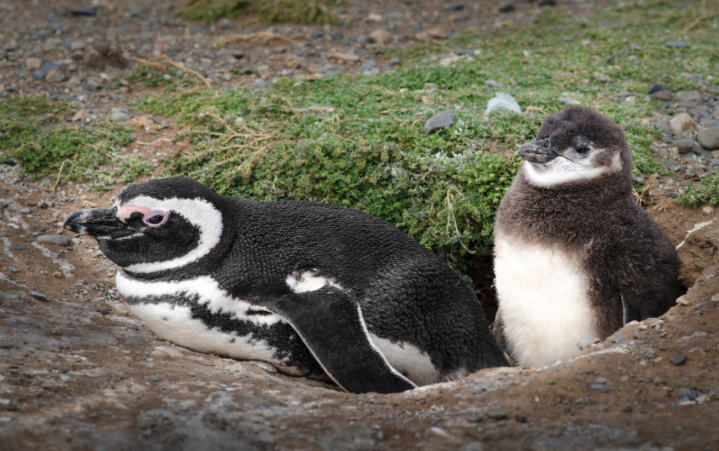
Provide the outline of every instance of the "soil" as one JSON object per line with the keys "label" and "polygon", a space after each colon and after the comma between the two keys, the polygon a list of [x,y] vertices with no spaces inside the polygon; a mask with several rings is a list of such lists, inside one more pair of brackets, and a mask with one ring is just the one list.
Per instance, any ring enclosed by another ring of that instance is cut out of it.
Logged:
{"label": "soil", "polygon": [[[21,180],[17,166],[1,165],[0,170],[0,201],[4,203],[0,227],[4,247],[0,260],[0,450],[40,449],[115,450],[125,449],[308,450],[363,449],[574,449],[719,449],[719,373],[716,367],[719,356],[719,213],[710,207],[687,209],[672,203],[652,201],[648,209],[679,249],[683,277],[690,291],[667,314],[625,327],[606,340],[588,347],[575,359],[543,368],[511,367],[481,371],[461,380],[392,395],[351,395],[325,382],[279,375],[270,365],[196,353],[160,339],[129,313],[113,288],[116,267],[102,256],[93,240],[73,238],[69,246],[39,243],[37,233],[64,235],[60,227],[65,215],[80,208],[109,206],[120,185],[96,196],[77,183],[62,184],[54,191],[46,183]],[[181,2],[124,2],[102,1],[99,19],[68,16],[62,8],[86,6],[72,1],[2,3],[0,41],[16,41],[2,62],[3,85],[15,84],[17,92],[47,92],[100,116],[148,91],[144,86],[128,86],[124,93],[84,90],[82,95],[67,81],[57,85],[25,76],[25,58],[38,57],[53,60],[81,50],[45,48],[53,33],[38,41],[38,30],[60,23],[62,40],[120,41],[125,52],[138,48],[140,57],[151,57],[163,35],[194,36],[173,50],[175,55],[194,50],[195,43],[208,52],[207,43],[226,32],[226,27],[244,30],[254,25],[226,23],[207,28],[183,22],[171,15]],[[303,49],[311,32],[344,32],[336,45],[328,36],[321,45],[342,49],[341,39],[367,34],[379,26],[363,19],[370,13],[410,10],[418,20],[395,24],[396,46],[412,45],[414,33],[433,26],[450,33],[477,26],[490,26],[499,18],[494,2],[474,3],[459,11],[449,11],[446,1],[390,1],[347,4],[344,14],[356,18],[340,28],[281,26]],[[161,131],[139,128],[128,150],[155,154],[174,151],[176,147],[163,140],[151,148],[136,143],[155,141],[176,131],[172,122]],[[490,254],[477,255],[475,278],[489,317],[494,316]],[[285,63],[287,53],[271,53],[271,47],[263,45],[245,49],[253,65],[266,60],[272,73]],[[301,63],[297,71],[309,75],[327,52],[321,49],[316,56],[291,54]],[[71,76],[102,79],[99,72],[79,66]],[[253,75],[222,80],[228,85],[251,84]],[[358,65],[333,65],[331,70],[359,70]],[[357,54],[372,50],[357,44]]]}

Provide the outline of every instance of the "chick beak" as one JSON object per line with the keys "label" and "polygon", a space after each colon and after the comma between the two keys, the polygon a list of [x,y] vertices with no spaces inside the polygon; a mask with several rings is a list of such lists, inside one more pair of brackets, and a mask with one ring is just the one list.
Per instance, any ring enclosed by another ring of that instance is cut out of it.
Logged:
{"label": "chick beak", "polygon": [[111,209],[87,209],[74,212],[69,215],[63,224],[63,228],[69,231],[82,235],[88,235],[94,237],[106,236],[112,232],[126,227],[125,223],[119,220],[116,215],[117,209],[113,208]]}
{"label": "chick beak", "polygon": [[532,163],[541,164],[547,164],[559,156],[554,150],[549,139],[523,144],[519,149],[517,153],[526,160]]}

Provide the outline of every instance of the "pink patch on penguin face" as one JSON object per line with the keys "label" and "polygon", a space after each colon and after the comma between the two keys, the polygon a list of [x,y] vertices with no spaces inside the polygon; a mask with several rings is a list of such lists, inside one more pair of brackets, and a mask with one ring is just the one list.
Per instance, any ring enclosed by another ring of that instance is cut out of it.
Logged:
{"label": "pink patch on penguin face", "polygon": [[149,227],[156,228],[160,227],[168,221],[169,214],[161,210],[153,210],[149,208],[137,205],[122,205],[117,212],[117,217],[124,222],[134,213],[141,213],[143,217],[142,219],[145,225]]}

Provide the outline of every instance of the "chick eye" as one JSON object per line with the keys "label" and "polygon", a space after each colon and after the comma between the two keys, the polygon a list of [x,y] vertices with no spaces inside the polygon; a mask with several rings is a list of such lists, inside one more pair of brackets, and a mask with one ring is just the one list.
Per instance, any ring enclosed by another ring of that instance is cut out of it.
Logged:
{"label": "chick eye", "polygon": [[143,221],[146,225],[150,227],[155,228],[159,227],[163,225],[167,222],[168,216],[165,214],[158,214],[154,212],[150,212],[150,213],[146,215],[143,219]]}
{"label": "chick eye", "polygon": [[159,215],[155,215],[147,220],[148,223],[155,225],[160,224],[163,220],[164,219],[163,217]]}
{"label": "chick eye", "polygon": [[587,154],[590,152],[590,148],[585,146],[580,146],[582,147],[577,148],[576,151],[578,154],[583,155]]}

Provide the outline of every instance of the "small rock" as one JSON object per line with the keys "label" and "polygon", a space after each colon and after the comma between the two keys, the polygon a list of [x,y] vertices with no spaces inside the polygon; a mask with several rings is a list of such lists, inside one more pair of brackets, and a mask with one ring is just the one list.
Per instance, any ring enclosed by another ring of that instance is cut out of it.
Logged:
{"label": "small rock", "polygon": [[561,98],[557,98],[557,100],[567,105],[580,105],[580,102],[576,100],[573,99],[560,97]]}
{"label": "small rock", "polygon": [[577,344],[578,348],[581,350],[583,350],[587,348],[593,342],[594,338],[594,337],[590,335],[581,339]]}
{"label": "small rock", "polygon": [[592,390],[608,392],[611,388],[609,386],[602,383],[593,383],[590,385],[590,389]]}
{"label": "small rock", "polygon": [[610,82],[612,81],[611,77],[610,77],[605,74],[598,72],[594,72],[593,76],[599,81],[604,82]]}
{"label": "small rock", "polygon": [[40,185],[41,188],[48,188],[53,185],[52,184],[49,178],[46,177],[41,180]]}
{"label": "small rock", "polygon": [[168,359],[180,358],[184,355],[181,352],[175,349],[167,347],[156,347],[149,355],[155,358]]}
{"label": "small rock", "polygon": [[668,90],[660,90],[660,91],[655,92],[653,98],[658,100],[667,101],[672,100],[673,96],[672,92]]}
{"label": "small rock", "polygon": [[691,139],[687,138],[682,138],[684,139],[679,139],[674,141],[674,145],[677,147],[680,154],[685,154],[693,152],[694,147],[695,145],[695,141]]}
{"label": "small rock", "polygon": [[472,55],[474,54],[474,50],[472,49],[456,49],[454,53],[459,56],[468,55]]}
{"label": "small rock", "polygon": [[71,120],[74,122],[83,121],[84,121],[92,116],[86,111],[81,109],[73,116]]}
{"label": "small rock", "polygon": [[651,95],[656,93],[660,91],[662,91],[663,87],[661,83],[654,83],[656,84],[652,84],[648,89],[648,94]]}
{"label": "small rock", "polygon": [[519,423],[527,423],[527,418],[525,415],[521,414],[516,414],[515,417],[515,421],[517,421]]}
{"label": "small rock", "polygon": [[112,310],[105,305],[98,305],[95,310],[103,315],[107,315],[112,313]]}
{"label": "small rock", "polygon": [[475,423],[479,423],[483,421],[483,417],[482,415],[477,413],[473,413],[466,419],[470,422]]}
{"label": "small rock", "polygon": [[69,237],[61,235],[44,235],[37,238],[37,242],[43,244],[51,244],[61,246],[69,246],[71,242]]}
{"label": "small rock", "polygon": [[437,28],[433,28],[426,31],[427,35],[431,38],[436,39],[444,39],[446,38],[446,34],[439,29]]}
{"label": "small rock", "polygon": [[45,75],[45,80],[51,83],[58,83],[64,81],[66,77],[62,70],[58,69],[52,69]]}
{"label": "small rock", "polygon": [[486,412],[487,419],[488,418],[497,421],[504,420],[508,417],[507,416],[501,409],[491,409]]}
{"label": "small rock", "polygon": [[624,407],[623,408],[623,412],[627,412],[626,413],[634,411],[630,403],[625,403]]}
{"label": "small rock", "polygon": [[73,16],[79,16],[94,17],[98,14],[96,8],[92,7],[80,7],[82,8],[78,8],[70,10],[69,13]]}
{"label": "small rock", "polygon": [[680,163],[672,161],[670,161],[665,163],[665,167],[670,170],[675,172],[681,169],[682,169],[682,165]]}
{"label": "small rock", "polygon": [[635,43],[630,43],[629,45],[629,49],[632,50],[636,51],[639,50],[643,50],[643,48],[642,46]]}
{"label": "small rock", "polygon": [[256,89],[261,88],[266,88],[270,85],[268,83],[263,80],[259,79],[258,79],[254,81],[251,87]]}
{"label": "small rock", "polygon": [[464,4],[460,3],[450,3],[450,6],[449,4],[448,9],[454,11],[458,11],[464,9]]}
{"label": "small rock", "polygon": [[719,127],[711,127],[702,130],[698,133],[697,137],[697,141],[704,149],[709,150],[715,150],[719,149]]}
{"label": "small rock", "polygon": [[130,118],[129,114],[126,113],[118,110],[113,110],[110,115],[110,119],[117,122],[127,122]]}
{"label": "small rock", "polygon": [[438,130],[446,128],[454,125],[455,121],[455,116],[451,112],[445,111],[432,117],[425,123],[424,128],[424,132],[427,134],[432,134]]}
{"label": "small rock", "polygon": [[368,37],[370,41],[376,43],[380,45],[385,45],[391,42],[392,38],[391,34],[387,30],[383,29],[376,29],[369,34]]}
{"label": "small rock", "polygon": [[122,69],[127,66],[127,61],[119,48],[106,45],[94,45],[86,48],[84,52],[84,62],[87,67],[95,69],[103,69],[108,66],[112,66]]}
{"label": "small rock", "polygon": [[556,0],[538,0],[540,1],[536,2],[536,6],[556,6]]}
{"label": "small rock", "polygon": [[694,121],[689,114],[685,113],[680,113],[671,119],[670,122],[671,129],[675,132],[692,131],[698,130],[698,125]]}
{"label": "small rock", "polygon": [[125,340],[125,344],[143,346],[148,346],[147,344],[140,340],[135,338],[129,338]]}
{"label": "small rock", "polygon": [[711,297],[711,301],[715,302],[719,302],[719,293],[716,294]]}
{"label": "small rock", "polygon": [[677,101],[681,103],[697,103],[701,101],[701,95],[700,91],[696,90],[690,90],[688,91],[682,91],[678,92],[674,95]]}
{"label": "small rock", "polygon": [[358,55],[342,53],[332,53],[328,55],[328,58],[333,58],[341,61],[348,62],[356,62],[360,61],[360,57]]}
{"label": "small rock", "polygon": [[670,47],[677,47],[679,48],[688,46],[686,42],[682,41],[666,41],[664,44],[665,46]]}
{"label": "small rock", "polygon": [[445,430],[441,428],[437,427],[432,427],[428,430],[436,435],[447,438],[451,437],[449,433]]}
{"label": "small rock", "polygon": [[225,51],[225,55],[226,54],[232,57],[237,60],[239,60],[243,58],[245,53],[241,50],[237,49],[232,49]]}
{"label": "small rock", "polygon": [[30,291],[29,294],[32,297],[38,300],[45,301],[49,300],[48,299],[48,296],[44,294],[38,292],[32,291]]}
{"label": "small rock", "polygon": [[39,70],[42,66],[42,60],[39,58],[32,57],[26,59],[26,68],[29,70]]}
{"label": "small rock", "polygon": [[676,303],[680,305],[684,305],[686,306],[690,305],[690,303],[688,299],[687,300],[686,295],[683,295],[676,299]]}
{"label": "small rock", "polygon": [[680,365],[685,363],[687,359],[687,355],[680,354],[678,355],[672,356],[669,360],[675,365]]}
{"label": "small rock", "polygon": [[494,80],[486,80],[484,83],[486,87],[499,89],[503,89],[504,87],[505,86],[501,83]]}
{"label": "small rock", "polygon": [[667,192],[666,195],[667,198],[676,198],[678,197],[678,193],[674,192]]}
{"label": "small rock", "polygon": [[514,1],[505,1],[499,3],[498,8],[499,12],[510,12],[514,10],[515,6]]}

